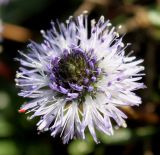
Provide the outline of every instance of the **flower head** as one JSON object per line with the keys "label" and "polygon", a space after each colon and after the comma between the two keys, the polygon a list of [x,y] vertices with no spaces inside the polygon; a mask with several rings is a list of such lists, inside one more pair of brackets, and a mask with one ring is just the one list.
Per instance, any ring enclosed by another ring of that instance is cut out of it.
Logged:
{"label": "flower head", "polygon": [[50,130],[53,137],[59,134],[62,136],[63,142],[66,143],[74,137],[85,139],[85,130],[88,128],[95,141],[98,142],[96,135],[96,129],[108,135],[113,135],[113,127],[111,120],[115,121],[120,126],[126,127],[125,119],[128,117],[123,112],[119,110],[119,106],[128,106],[139,105],[141,102],[141,98],[136,95],[133,91],[144,87],[143,83],[138,82],[143,74],[139,73],[140,71],[144,70],[144,67],[138,65],[144,60],[138,60],[133,56],[125,55],[125,49],[128,45],[124,46],[122,39],[115,30],[115,28],[110,28],[111,25],[109,21],[104,21],[104,17],[102,16],[97,23],[93,19],[91,22],[91,29],[88,31],[88,19],[87,14],[84,13],[76,18],[70,17],[66,22],[66,24],[57,22],[57,24],[52,22],[52,29],[46,32],[41,31],[44,38],[44,40],[40,45],[32,41],[28,46],[28,53],[19,52],[23,56],[19,59],[21,66],[16,75],[16,84],[21,90],[19,95],[31,99],[21,107],[20,112],[32,112],[31,119],[40,115],[40,120],[37,124],[38,130],[43,131]]}

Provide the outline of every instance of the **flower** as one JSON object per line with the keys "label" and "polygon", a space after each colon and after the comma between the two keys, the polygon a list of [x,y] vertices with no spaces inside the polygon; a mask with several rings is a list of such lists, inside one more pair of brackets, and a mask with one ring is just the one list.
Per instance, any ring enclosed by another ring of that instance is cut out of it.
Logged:
{"label": "flower", "polygon": [[85,12],[76,18],[70,17],[66,22],[66,24],[57,22],[57,25],[52,21],[52,29],[46,32],[41,30],[41,32],[45,40],[40,44],[32,42],[28,45],[28,55],[20,51],[22,57],[18,59],[21,65],[16,75],[16,84],[22,91],[18,94],[26,98],[30,98],[29,102],[25,103],[18,112],[31,112],[30,120],[31,119],[40,115],[40,120],[37,124],[39,132],[51,130],[51,136],[55,137],[58,133],[62,138],[64,143],[68,143],[69,140],[75,137],[85,139],[85,130],[88,128],[95,142],[99,143],[96,136],[96,130],[100,131],[108,135],[113,135],[113,128],[112,121],[115,121],[118,126],[126,127],[125,119],[128,117],[118,108],[122,106],[130,106],[139,105],[141,102],[141,98],[136,95],[133,91],[144,87],[144,83],[138,82],[142,77],[143,73],[139,73],[145,68],[138,65],[144,61],[142,60],[134,60],[137,58],[129,55],[125,55],[125,50],[128,45],[124,46],[122,39],[115,30],[115,28],[110,28],[111,24],[108,20],[104,22],[104,18],[102,15],[97,23],[93,19],[91,22],[91,27],[88,31],[88,17]]}

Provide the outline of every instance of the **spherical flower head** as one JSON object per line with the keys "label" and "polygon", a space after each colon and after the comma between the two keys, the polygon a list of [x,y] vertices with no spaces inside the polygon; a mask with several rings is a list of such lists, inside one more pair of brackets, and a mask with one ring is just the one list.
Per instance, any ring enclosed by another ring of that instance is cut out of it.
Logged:
{"label": "spherical flower head", "polygon": [[127,46],[123,44],[122,39],[115,30],[115,28],[110,28],[111,24],[109,21],[104,21],[104,17],[102,15],[97,23],[93,19],[91,22],[91,27],[88,31],[88,18],[86,12],[75,18],[71,17],[64,23],[56,23],[52,22],[52,28],[48,31],[41,31],[44,38],[44,41],[40,44],[32,42],[28,45],[28,53],[26,54],[20,51],[21,57],[16,60],[20,61],[21,66],[17,72],[15,81],[17,86],[21,89],[19,95],[26,98],[30,98],[30,100],[22,106],[19,112],[31,112],[31,119],[40,115],[40,120],[37,124],[39,132],[50,130],[51,136],[55,137],[58,133],[62,138],[64,143],[68,143],[69,140],[75,137],[85,139],[85,133],[87,128],[93,137],[94,141],[98,143],[96,135],[96,130],[104,133],[108,135],[113,135],[113,127],[112,122],[116,122],[118,126],[126,127],[125,120],[127,117],[118,107],[139,105],[141,102],[141,98],[136,95],[133,91],[144,87],[143,83],[138,82],[143,74],[139,72],[144,71],[144,67],[138,65],[144,61],[142,60],[135,60],[136,57],[124,54]]}

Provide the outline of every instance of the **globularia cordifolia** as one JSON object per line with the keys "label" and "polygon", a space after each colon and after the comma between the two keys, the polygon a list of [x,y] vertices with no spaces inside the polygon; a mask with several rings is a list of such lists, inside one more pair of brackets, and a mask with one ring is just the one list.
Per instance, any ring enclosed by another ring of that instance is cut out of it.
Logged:
{"label": "globularia cordifolia", "polygon": [[40,115],[40,119],[37,125],[39,131],[43,131],[50,130],[51,136],[55,137],[58,133],[62,138],[64,143],[68,143],[68,141],[74,137],[85,139],[85,130],[88,128],[95,142],[99,143],[96,136],[96,129],[108,135],[113,135],[113,126],[111,122],[111,119],[115,121],[118,126],[126,127],[125,119],[128,117],[118,108],[125,106],[132,106],[141,104],[141,98],[136,95],[133,91],[145,87],[143,83],[139,82],[144,74],[139,73],[144,70],[144,67],[139,65],[144,61],[142,60],[136,60],[135,56],[126,55],[125,50],[127,46],[123,43],[122,39],[108,20],[106,22],[103,16],[101,16],[97,23],[93,20],[91,20],[91,29],[88,31],[88,15],[85,13],[75,18],[71,17],[64,23],[56,23],[52,22],[52,28],[48,31],[41,31],[44,41],[40,44],[32,42],[28,45],[28,54],[20,50],[21,57],[17,59],[21,65],[16,75],[16,84],[21,90],[18,95],[27,98],[31,98],[28,102],[23,104],[19,112],[32,112],[31,119]]}

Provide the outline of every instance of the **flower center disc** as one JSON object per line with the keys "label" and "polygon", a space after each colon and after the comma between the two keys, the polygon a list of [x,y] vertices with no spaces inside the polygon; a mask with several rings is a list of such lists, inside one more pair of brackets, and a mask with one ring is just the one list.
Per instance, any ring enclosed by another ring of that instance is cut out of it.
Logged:
{"label": "flower center disc", "polygon": [[[82,99],[88,93],[93,94],[96,89],[96,88],[95,84],[100,76],[100,71],[99,73],[100,68],[98,68],[98,64],[96,60],[91,53],[85,53],[80,51],[74,50],[73,49],[70,53],[66,50],[63,55],[59,58],[55,57],[52,63],[53,65],[52,72],[54,76],[54,77],[52,81],[54,82],[54,86],[56,86],[56,90],[60,93],[65,94],[63,95],[71,96],[71,99],[76,98]],[[76,94],[78,95],[74,96],[71,95]]]}
{"label": "flower center disc", "polygon": [[83,77],[86,77],[87,76],[85,70],[88,67],[85,59],[83,55],[81,54],[83,53],[73,53],[66,56],[66,57],[61,59],[59,62],[59,74],[63,80],[64,83],[68,82],[71,83],[75,83],[80,85],[84,84],[82,83],[83,81]]}

